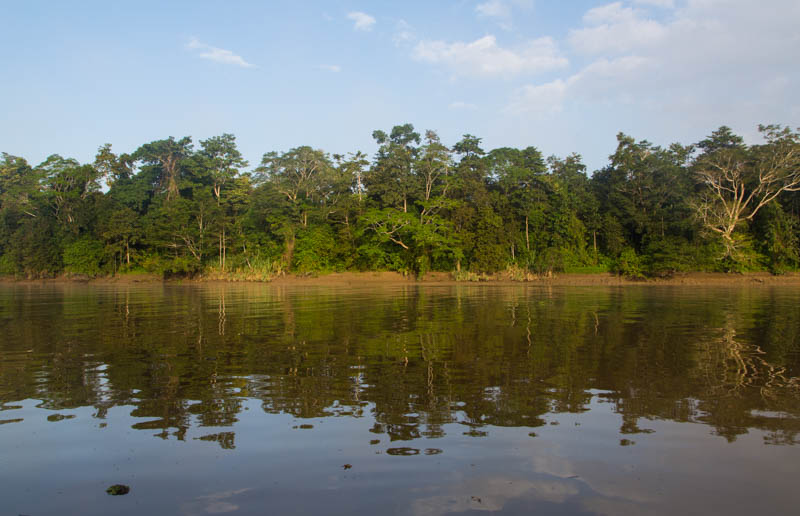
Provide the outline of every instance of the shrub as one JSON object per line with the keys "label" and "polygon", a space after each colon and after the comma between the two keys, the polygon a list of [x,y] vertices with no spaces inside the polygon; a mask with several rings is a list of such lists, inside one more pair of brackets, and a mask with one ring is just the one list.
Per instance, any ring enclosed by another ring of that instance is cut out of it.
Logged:
{"label": "shrub", "polygon": [[17,266],[13,258],[10,254],[3,254],[0,258],[0,275],[15,275],[17,272]]}
{"label": "shrub", "polygon": [[689,270],[693,266],[692,250],[688,243],[684,238],[671,236],[661,237],[662,238],[653,239],[648,243],[645,249],[646,263],[646,271],[648,276],[663,277],[671,277],[677,272],[681,272]]}
{"label": "shrub", "polygon": [[62,257],[66,272],[76,274],[83,274],[94,277],[100,274],[104,248],[101,242],[88,236],[84,236],[73,242],[67,245],[64,249]]}
{"label": "shrub", "polygon": [[333,232],[329,226],[323,225],[305,228],[297,234],[293,258],[293,268],[300,273],[306,273],[330,270],[335,262],[336,248],[336,243]]}
{"label": "shrub", "polygon": [[551,274],[554,272],[564,272],[565,251],[561,249],[553,247],[549,247],[542,252],[537,254],[533,262],[533,269],[538,274]]}
{"label": "shrub", "polygon": [[613,272],[631,279],[644,279],[644,270],[642,258],[636,254],[635,250],[627,246],[621,253],[615,262],[613,268]]}

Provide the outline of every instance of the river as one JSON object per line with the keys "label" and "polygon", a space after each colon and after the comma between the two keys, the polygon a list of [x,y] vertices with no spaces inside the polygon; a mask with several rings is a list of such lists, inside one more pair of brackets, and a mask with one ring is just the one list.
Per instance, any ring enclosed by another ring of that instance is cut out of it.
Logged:
{"label": "river", "polygon": [[[248,284],[42,285],[0,285],[0,514],[24,515],[385,514],[422,515],[455,514],[795,514],[800,500],[800,287],[563,287],[480,285],[395,285],[333,286]],[[131,486],[124,497],[105,494],[112,483]]]}

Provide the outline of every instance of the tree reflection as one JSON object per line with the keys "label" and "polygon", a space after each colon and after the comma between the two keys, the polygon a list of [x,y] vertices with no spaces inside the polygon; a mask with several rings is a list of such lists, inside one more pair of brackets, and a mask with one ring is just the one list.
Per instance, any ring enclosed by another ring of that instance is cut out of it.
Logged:
{"label": "tree reflection", "polygon": [[587,412],[593,399],[612,403],[621,418],[620,435],[652,432],[642,420],[657,419],[703,423],[730,441],[752,429],[764,430],[766,444],[796,444],[800,427],[800,293],[785,288],[694,292],[678,288],[633,288],[549,289],[487,286],[413,287],[345,291],[331,288],[259,286],[162,286],[112,288],[18,286],[2,290],[0,297],[0,331],[9,337],[0,346],[0,402],[40,399],[42,408],[57,410],[91,405],[101,420],[113,406],[132,406],[131,415],[143,419],[132,427],[166,438],[184,439],[191,427],[227,429],[200,437],[232,449],[236,425],[246,399],[259,399],[264,412],[290,414],[297,418],[370,417],[373,431],[395,441],[440,437],[454,431],[477,437],[490,435],[490,427],[536,427],[545,424],[548,414]]}

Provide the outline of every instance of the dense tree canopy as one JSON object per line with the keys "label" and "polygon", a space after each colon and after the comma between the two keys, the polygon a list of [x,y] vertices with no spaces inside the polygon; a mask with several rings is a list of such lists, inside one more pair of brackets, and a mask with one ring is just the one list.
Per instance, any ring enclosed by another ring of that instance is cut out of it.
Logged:
{"label": "dense tree canopy", "polygon": [[334,155],[306,146],[268,152],[250,172],[230,133],[200,141],[197,149],[189,137],[163,139],[144,144],[129,154],[116,154],[108,143],[99,148],[95,161],[87,165],[55,154],[33,167],[24,158],[3,153],[0,163],[0,274],[42,278],[64,273],[90,276],[140,271],[174,275],[262,278],[286,271],[308,273],[338,270],[393,270],[421,275],[433,269],[466,275],[508,271],[513,274],[611,271],[635,277],[664,275],[691,270],[769,270],[778,273],[800,267],[800,133],[780,126],[760,126],[765,141],[752,146],[723,126],[695,145],[662,147],[621,133],[608,165],[589,176],[579,154],[546,157],[537,147],[483,149],[481,139],[469,134],[449,148],[434,131],[417,132],[411,123],[372,133],[379,149],[371,160],[361,152]]}

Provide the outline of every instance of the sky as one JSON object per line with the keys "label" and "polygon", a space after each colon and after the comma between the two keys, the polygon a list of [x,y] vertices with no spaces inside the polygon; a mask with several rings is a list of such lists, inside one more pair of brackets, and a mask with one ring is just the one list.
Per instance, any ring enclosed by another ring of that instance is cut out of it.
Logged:
{"label": "sky", "polygon": [[580,0],[281,1],[14,1],[0,0],[0,60],[3,72],[0,82],[0,150],[37,164],[53,153],[91,163],[99,146],[110,142],[116,152],[132,152],[141,144],[171,136],[191,136],[195,141],[232,132],[245,158],[255,167],[264,153],[308,145],[331,153],[376,152],[372,131],[411,122],[419,132],[432,129],[450,146],[469,133],[483,139],[483,148],[536,146],[545,156],[581,153],[590,172],[606,165],[620,132],[661,145],[695,143],[723,124],[757,144],[759,122],[800,126],[800,0],[622,0],[617,2]]}

